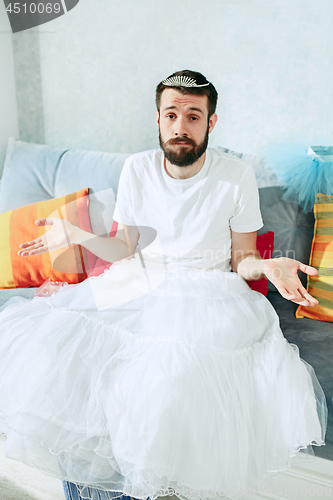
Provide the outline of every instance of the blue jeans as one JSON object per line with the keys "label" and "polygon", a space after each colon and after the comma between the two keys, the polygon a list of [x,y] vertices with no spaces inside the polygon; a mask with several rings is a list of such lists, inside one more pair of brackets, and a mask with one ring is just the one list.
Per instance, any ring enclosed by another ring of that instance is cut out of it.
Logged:
{"label": "blue jeans", "polygon": [[[136,500],[132,497],[123,495],[119,498],[119,492],[108,492],[101,490],[93,488],[89,488],[89,491],[91,500],[109,500],[114,498],[114,496],[118,496],[118,500]],[[76,484],[66,481],[62,482],[66,500],[82,500],[77,487]]]}

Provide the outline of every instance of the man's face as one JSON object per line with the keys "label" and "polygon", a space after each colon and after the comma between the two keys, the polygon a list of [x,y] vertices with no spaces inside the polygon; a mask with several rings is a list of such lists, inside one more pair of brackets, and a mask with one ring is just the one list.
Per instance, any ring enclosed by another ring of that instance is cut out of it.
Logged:
{"label": "man's face", "polygon": [[170,163],[181,167],[191,165],[197,161],[207,149],[209,133],[211,132],[215,125],[217,118],[215,114],[208,120],[208,97],[190,94],[184,94],[172,88],[167,88],[162,93],[161,98],[160,113],[157,112],[157,122],[159,126],[159,135],[160,145],[164,152],[165,156]]}

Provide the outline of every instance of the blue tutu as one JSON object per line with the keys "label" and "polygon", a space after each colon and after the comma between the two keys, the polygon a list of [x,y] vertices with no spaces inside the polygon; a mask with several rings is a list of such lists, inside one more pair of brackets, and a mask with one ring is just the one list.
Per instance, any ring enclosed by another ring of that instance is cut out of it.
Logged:
{"label": "blue tutu", "polygon": [[266,146],[263,152],[265,158],[266,168],[271,168],[275,173],[282,186],[286,190],[282,198],[284,200],[294,201],[303,207],[305,213],[312,210],[315,201],[315,197],[317,193],[329,195],[333,195],[333,153],[328,154],[330,149],[328,140],[321,138],[322,150],[312,145],[316,143],[305,138],[297,141],[287,141],[283,143],[273,143]]}

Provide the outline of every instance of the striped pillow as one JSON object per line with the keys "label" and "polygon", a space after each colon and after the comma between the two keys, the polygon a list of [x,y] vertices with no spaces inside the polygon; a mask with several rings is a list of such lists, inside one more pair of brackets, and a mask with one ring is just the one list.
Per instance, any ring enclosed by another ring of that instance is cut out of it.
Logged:
{"label": "striped pillow", "polygon": [[319,301],[318,305],[311,307],[298,306],[295,317],[300,318],[305,317],[323,321],[333,322],[333,198],[322,194],[317,194],[314,208],[315,222],[314,233],[309,264],[318,270],[318,276],[308,276],[308,292]]}
{"label": "striped pillow", "polygon": [[35,226],[35,219],[58,217],[67,220],[86,231],[91,232],[88,208],[89,200],[88,196],[89,188],[84,188],[77,192],[54,199],[35,203],[0,214],[0,229],[1,233],[0,248],[0,288],[39,287],[48,277],[53,281],[61,281],[75,284],[87,278],[87,272],[94,267],[97,258],[81,246],[72,244],[68,247],[34,256],[24,257],[17,255],[20,244],[33,240],[45,233],[52,226]]}

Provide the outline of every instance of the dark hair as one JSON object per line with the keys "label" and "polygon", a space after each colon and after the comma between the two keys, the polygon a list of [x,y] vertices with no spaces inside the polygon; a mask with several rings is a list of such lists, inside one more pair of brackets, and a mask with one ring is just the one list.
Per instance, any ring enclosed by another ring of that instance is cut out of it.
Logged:
{"label": "dark hair", "polygon": [[206,95],[208,99],[208,119],[215,113],[217,103],[218,95],[216,90],[213,84],[208,82],[208,80],[201,73],[190,70],[184,70],[173,73],[168,78],[179,76],[189,77],[195,80],[197,85],[201,85],[209,83],[209,85],[202,87],[189,87],[175,86],[175,87],[164,85],[162,82],[157,85],[156,92],[156,106],[158,111],[160,111],[161,96],[163,92],[166,88],[173,88],[179,91],[184,94]]}

